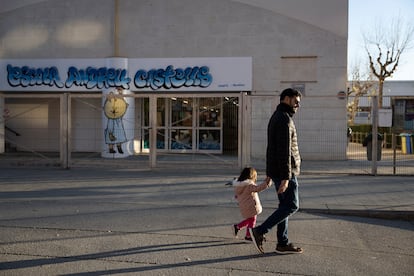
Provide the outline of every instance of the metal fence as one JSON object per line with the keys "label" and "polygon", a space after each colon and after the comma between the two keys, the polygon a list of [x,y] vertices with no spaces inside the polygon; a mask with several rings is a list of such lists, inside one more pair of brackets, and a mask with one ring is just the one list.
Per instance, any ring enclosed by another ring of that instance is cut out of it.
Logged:
{"label": "metal fence", "polygon": [[[347,158],[350,164],[353,168],[352,172],[362,174],[372,174],[372,172],[376,170],[377,174],[386,175],[414,175],[414,167],[413,140],[413,136],[405,133],[393,133],[389,134],[385,133],[380,133],[377,145],[377,159],[374,165],[372,158],[373,152],[372,141],[371,143],[372,136],[370,133],[360,132],[355,132],[350,136],[347,151]],[[376,169],[372,167],[376,165]]]}
{"label": "metal fence", "polygon": [[[61,110],[65,108],[72,108],[72,116],[69,118],[70,124],[69,137],[71,146],[69,167],[107,166],[137,168],[150,168],[149,155],[143,143],[141,153],[118,159],[102,158],[99,150],[102,146],[102,140],[91,138],[86,136],[102,137],[102,124],[96,124],[102,116],[102,97],[98,95],[91,97],[69,97],[69,106],[62,106],[63,96],[48,96],[34,98],[26,97],[12,97],[6,98],[4,110],[8,111],[0,118],[0,125],[4,124],[4,132],[0,134],[5,137],[5,153],[0,154],[0,166],[47,166],[58,167],[62,166],[62,157],[59,151],[59,141],[62,137],[62,126]],[[303,171],[313,173],[323,172],[328,173],[365,174],[397,175],[414,175],[413,135],[401,133],[381,133],[382,138],[377,149],[378,160],[372,160],[372,145],[366,140],[370,133],[362,132],[353,132],[348,139],[347,160],[313,161],[303,161]],[[161,151],[157,153],[157,164],[164,166],[189,166],[211,164],[236,167],[239,163],[237,146],[238,142],[237,132],[239,116],[239,106],[242,97],[221,98],[223,118],[226,123],[221,128],[213,127],[202,127],[197,122],[194,131],[199,131],[200,135],[193,135],[198,140],[204,132],[211,129],[217,132],[222,128],[223,150],[222,154],[212,154],[207,151],[201,152],[173,152]],[[164,137],[167,130],[171,133],[176,129],[166,126],[157,131],[157,136]],[[204,114],[199,105],[194,104],[193,108],[199,112],[193,114]],[[148,126],[144,124],[139,131],[143,137]],[[145,104],[143,97],[139,101],[136,97],[136,104]],[[342,131],[336,135],[330,135],[331,139],[343,135]],[[82,110],[82,115],[73,111],[77,110]],[[170,144],[175,141],[171,135]],[[210,107],[218,107],[212,103]],[[315,145],[323,141],[315,141]]]}
{"label": "metal fence", "polygon": [[[150,145],[151,141],[150,136],[151,131],[149,97],[145,95],[128,95],[134,101],[135,109],[134,122],[127,118],[122,119],[124,124],[134,127],[132,140],[134,153],[124,157],[102,158],[102,152],[104,127],[102,123],[103,97],[98,94],[74,94],[68,95],[44,95],[40,96],[14,95],[7,95],[4,107],[6,111],[0,119],[0,126],[5,130],[0,135],[4,137],[4,153],[0,154],[0,166],[30,166],[71,167],[110,166],[122,168],[152,168]],[[238,154],[239,102],[238,94],[227,97],[210,97],[192,94],[193,98],[173,95],[159,96],[155,99],[157,122],[155,128],[156,160],[157,166],[190,166],[214,163],[226,166],[237,167],[239,162]]]}

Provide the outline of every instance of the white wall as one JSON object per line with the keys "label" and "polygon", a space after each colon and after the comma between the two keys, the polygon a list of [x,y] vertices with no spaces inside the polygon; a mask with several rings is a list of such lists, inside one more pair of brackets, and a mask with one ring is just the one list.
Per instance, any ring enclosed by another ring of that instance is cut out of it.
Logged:
{"label": "white wall", "polygon": [[18,136],[6,130],[6,136],[7,140],[12,142],[13,145],[17,145],[17,150],[22,151],[58,151],[59,147],[59,113],[60,107],[59,98],[27,99],[6,99],[5,104],[10,111],[10,115],[7,121],[7,126],[20,135]]}
{"label": "white wall", "polygon": [[71,143],[72,151],[77,152],[100,152],[102,149],[103,138],[102,119],[102,99],[100,98],[95,99],[85,98],[72,98],[71,107],[71,112],[72,116],[71,120]]}
{"label": "white wall", "polygon": [[[113,55],[113,17],[114,0],[73,0],[69,1],[63,0],[50,0],[48,1],[26,1],[35,3],[24,6],[9,4],[6,11],[0,14],[0,58],[84,58],[107,57]],[[20,2],[12,0],[5,0],[1,2],[9,3]]]}

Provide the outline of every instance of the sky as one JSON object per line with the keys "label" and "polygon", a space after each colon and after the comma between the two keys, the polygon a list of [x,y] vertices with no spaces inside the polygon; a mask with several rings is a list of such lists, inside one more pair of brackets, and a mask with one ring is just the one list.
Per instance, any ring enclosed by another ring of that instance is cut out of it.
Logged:
{"label": "sky", "polygon": [[[378,20],[388,22],[393,18],[400,16],[407,22],[414,24],[414,0],[349,0],[349,13],[348,46],[348,70],[350,70],[350,66],[358,61],[365,62],[368,60],[364,47],[362,36],[363,33],[369,32],[369,29],[374,27]],[[388,78],[387,80],[414,80],[414,47],[405,50],[400,59],[400,64],[392,78]]]}

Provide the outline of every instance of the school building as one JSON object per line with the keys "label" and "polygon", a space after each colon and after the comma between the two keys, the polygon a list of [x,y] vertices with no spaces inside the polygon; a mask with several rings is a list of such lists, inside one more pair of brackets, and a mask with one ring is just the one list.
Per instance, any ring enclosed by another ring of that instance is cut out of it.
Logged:
{"label": "school building", "polygon": [[0,8],[0,115],[0,154],[9,151],[58,152],[64,155],[76,152],[99,152],[102,158],[121,158],[133,155],[148,154],[155,160],[156,154],[204,154],[236,156],[240,166],[262,164],[265,159],[268,120],[279,102],[279,94],[285,88],[292,87],[303,92],[302,106],[295,117],[301,154],[304,160],[346,160],[347,130],[346,99],[347,67],[348,0],[151,0],[33,0],[19,1],[5,0]]}

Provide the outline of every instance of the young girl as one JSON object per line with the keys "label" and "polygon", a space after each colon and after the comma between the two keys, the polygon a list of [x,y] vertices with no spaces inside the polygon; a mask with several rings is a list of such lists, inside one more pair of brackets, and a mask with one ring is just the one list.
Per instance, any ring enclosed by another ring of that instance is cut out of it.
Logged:
{"label": "young girl", "polygon": [[244,227],[247,227],[246,231],[245,240],[252,240],[250,236],[249,229],[255,227],[257,216],[259,214],[262,212],[262,208],[258,193],[259,192],[264,190],[271,186],[272,182],[268,176],[263,183],[259,185],[256,185],[257,177],[257,172],[253,167],[248,167],[243,169],[238,179],[233,181],[232,184],[234,188],[235,196],[238,202],[241,214],[244,219],[238,224],[234,224],[232,227],[233,234],[237,237],[238,231]]}

